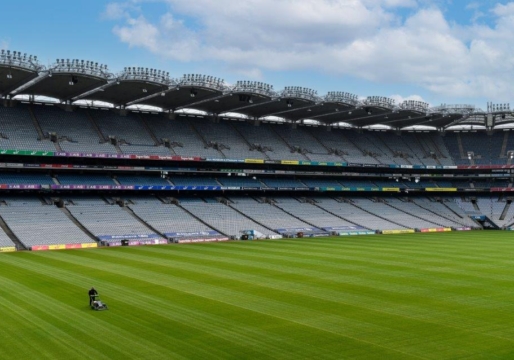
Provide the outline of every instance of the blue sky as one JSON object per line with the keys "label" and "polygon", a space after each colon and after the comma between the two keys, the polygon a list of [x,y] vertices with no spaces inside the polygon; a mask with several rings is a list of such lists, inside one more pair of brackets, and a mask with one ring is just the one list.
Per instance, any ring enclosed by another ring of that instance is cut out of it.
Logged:
{"label": "blue sky", "polygon": [[361,96],[376,95],[394,97],[398,102],[407,99],[425,100],[434,106],[443,103],[471,103],[483,108],[487,101],[508,102],[514,95],[514,5],[510,1],[383,0],[228,0],[135,0],[103,1],[99,0],[51,1],[26,0],[21,3],[9,2],[2,4],[3,19],[0,23],[0,47],[37,55],[46,66],[58,58],[78,58],[107,64],[112,72],[116,72],[127,66],[143,66],[169,71],[172,76],[179,77],[185,73],[201,73],[220,77],[231,83],[240,80],[255,80],[271,83],[277,91],[288,85],[310,87],[322,95],[329,91],[347,91]]}

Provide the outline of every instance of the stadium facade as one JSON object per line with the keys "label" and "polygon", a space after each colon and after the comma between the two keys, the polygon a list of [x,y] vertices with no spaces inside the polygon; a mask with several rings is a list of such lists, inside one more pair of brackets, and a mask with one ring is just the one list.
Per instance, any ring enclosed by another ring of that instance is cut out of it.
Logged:
{"label": "stadium facade", "polygon": [[[512,200],[514,137],[508,127],[513,118],[508,104],[489,104],[486,112],[469,105],[444,105],[432,108],[420,101],[406,101],[398,105],[391,99],[374,95],[363,99],[347,92],[331,92],[321,97],[314,90],[293,86],[278,92],[269,84],[242,80],[231,86],[212,76],[186,75],[174,80],[167,72],[143,68],[126,68],[119,74],[111,74],[106,66],[88,61],[59,59],[50,67],[41,66],[36,57],[3,50],[0,54],[0,91],[3,103],[0,110],[0,246],[3,250],[69,248],[255,238],[276,238],[298,236],[347,235],[510,228],[514,223]],[[39,96],[55,98],[56,102],[40,102]],[[98,102],[111,104],[102,108]]]}

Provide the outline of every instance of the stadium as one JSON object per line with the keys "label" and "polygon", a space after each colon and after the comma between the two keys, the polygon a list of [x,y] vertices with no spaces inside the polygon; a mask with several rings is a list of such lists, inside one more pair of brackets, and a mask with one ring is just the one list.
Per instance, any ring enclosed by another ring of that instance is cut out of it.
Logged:
{"label": "stadium", "polygon": [[[7,358],[34,358],[35,351],[46,358],[120,358],[465,358],[512,356],[511,245],[510,230],[514,229],[513,184],[514,137],[510,137],[513,114],[508,104],[489,103],[486,111],[471,105],[444,105],[433,107],[424,102],[408,100],[399,104],[384,96],[361,97],[341,90],[319,95],[316,90],[293,85],[277,91],[271,84],[242,80],[230,85],[215,76],[191,74],[175,77],[164,71],[131,66],[113,74],[106,65],[87,60],[59,59],[44,67],[35,56],[2,49],[0,56],[0,244],[2,273],[0,295],[7,325],[2,333],[8,344],[0,347]],[[111,310],[98,314],[85,310],[85,292],[92,284],[98,288]]]}

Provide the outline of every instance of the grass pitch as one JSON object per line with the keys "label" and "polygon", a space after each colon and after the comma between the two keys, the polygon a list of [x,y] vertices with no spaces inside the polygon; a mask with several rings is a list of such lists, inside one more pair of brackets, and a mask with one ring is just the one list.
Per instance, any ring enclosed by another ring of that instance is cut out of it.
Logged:
{"label": "grass pitch", "polygon": [[[514,359],[514,232],[491,231],[435,234],[394,235],[241,242],[0,254],[0,358],[5,359],[372,359]],[[99,312],[89,310],[87,290],[94,285],[111,310]]]}

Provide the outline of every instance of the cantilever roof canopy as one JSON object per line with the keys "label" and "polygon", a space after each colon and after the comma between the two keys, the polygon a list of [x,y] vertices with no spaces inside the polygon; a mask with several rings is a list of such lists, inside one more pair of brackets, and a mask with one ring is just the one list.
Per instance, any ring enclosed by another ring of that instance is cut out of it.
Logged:
{"label": "cantilever roof canopy", "polygon": [[174,111],[185,108],[194,108],[191,104],[219,97],[228,89],[223,80],[215,77],[195,74],[188,74],[183,76],[180,80],[172,82],[166,91],[143,97],[126,105],[133,105],[138,104],[159,107],[165,110],[172,110]]}
{"label": "cantilever roof canopy", "polygon": [[111,76],[107,70],[107,66],[89,61],[74,59],[57,59],[56,63],[49,69],[35,78],[14,91],[13,94],[43,95],[59,99],[62,101],[70,101],[74,98],[89,91],[100,87],[106,84]]}
{"label": "cantilever roof canopy", "polygon": [[169,73],[159,70],[137,67],[126,67],[124,71],[104,85],[94,89],[73,99],[74,100],[84,99],[85,100],[96,100],[111,103],[116,106],[123,106],[128,103],[138,100],[144,97],[152,96],[156,94],[160,94],[168,90],[170,85],[174,82],[169,78]]}
{"label": "cantilever roof canopy", "polygon": [[38,62],[36,57],[31,55],[23,54],[17,51],[1,50],[0,53],[0,95],[8,95],[16,89],[37,77],[39,73],[43,68]]}
{"label": "cantilever roof canopy", "polygon": [[38,63],[37,57],[14,51],[0,51],[0,96],[7,99],[16,95],[41,95],[56,98],[63,102],[72,103],[77,100],[97,100],[110,103],[120,108],[131,105],[149,105],[168,111],[195,109],[213,114],[238,113],[253,118],[276,116],[292,122],[312,120],[329,125],[343,122],[359,127],[374,125],[387,125],[396,129],[418,125],[432,126],[440,128],[456,125],[487,125],[489,129],[499,125],[514,123],[514,116],[508,104],[488,104],[487,111],[477,110],[473,105],[444,105],[431,109],[423,102],[407,101],[395,105],[391,99],[375,96],[360,100],[354,95],[341,92],[330,92],[324,96],[318,96],[315,90],[299,87],[287,87],[281,91],[274,91],[272,85],[251,81],[239,81],[233,86],[226,85],[223,80],[210,76],[190,74],[178,79],[171,79],[167,72],[150,69],[129,67],[118,75],[109,74],[106,66],[91,61],[60,59],[46,68]]}
{"label": "cantilever roof canopy", "polygon": [[234,112],[238,112],[251,117],[257,118],[269,116],[279,116],[290,111],[304,108],[315,105],[320,100],[315,90],[295,86],[286,87],[286,88],[269,101],[265,101],[257,103],[251,103],[245,104],[237,108],[230,110]]}
{"label": "cantilever roof canopy", "polygon": [[238,81],[234,86],[224,92],[222,95],[202,100],[197,100],[186,106],[180,108],[191,108],[217,114],[231,112],[252,105],[261,105],[271,101],[271,100],[278,95],[273,91],[273,87],[271,85],[260,82],[252,81]]}

